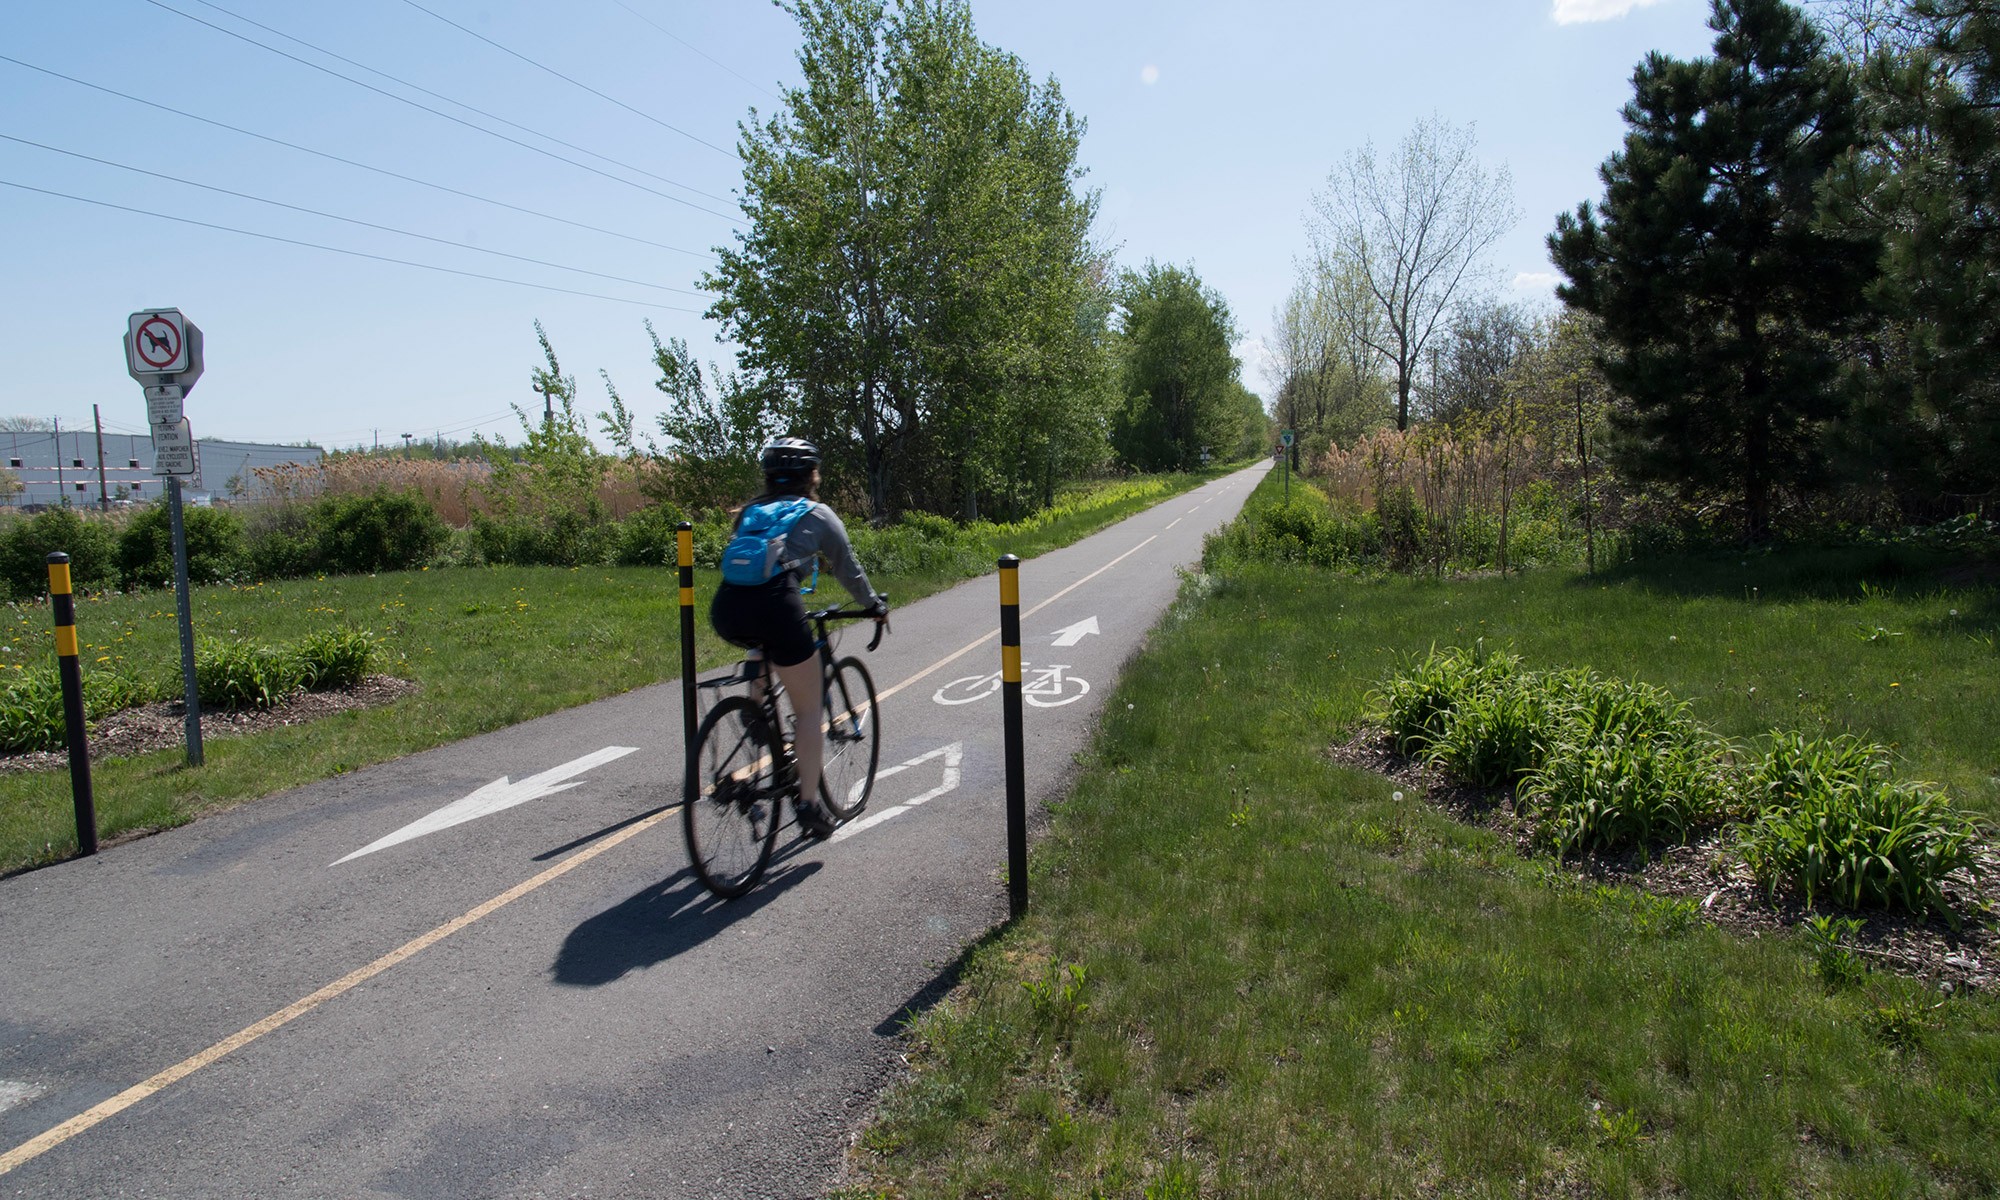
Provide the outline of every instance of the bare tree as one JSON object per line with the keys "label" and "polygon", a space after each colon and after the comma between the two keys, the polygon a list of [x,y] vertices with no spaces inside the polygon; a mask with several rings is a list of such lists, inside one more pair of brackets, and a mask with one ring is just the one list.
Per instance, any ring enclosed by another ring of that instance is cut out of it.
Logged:
{"label": "bare tree", "polygon": [[1348,443],[1383,423],[1387,413],[1387,385],[1380,372],[1381,356],[1372,346],[1379,337],[1380,315],[1364,284],[1353,271],[1330,275],[1315,264],[1306,265],[1284,305],[1273,312],[1273,331],[1268,343],[1272,358],[1266,370],[1278,397],[1273,413],[1281,423],[1300,432],[1293,446],[1294,466],[1329,443]]}
{"label": "bare tree", "polygon": [[1922,44],[1925,30],[1923,21],[1911,11],[1909,0],[1808,0],[1805,6],[1812,22],[1829,38],[1840,55],[1856,65],[1863,64],[1879,51],[1902,54]]}
{"label": "bare tree", "polygon": [[1432,348],[1437,363],[1419,404],[1423,419],[1451,423],[1475,414],[1492,414],[1502,407],[1507,379],[1531,344],[1532,322],[1524,310],[1512,304],[1475,302],[1464,305],[1455,316],[1441,347]]}
{"label": "bare tree", "polygon": [[1457,128],[1436,117],[1419,123],[1384,163],[1370,144],[1351,154],[1329,174],[1326,190],[1314,196],[1310,231],[1322,276],[1332,278],[1350,272],[1360,280],[1380,320],[1371,331],[1370,346],[1395,367],[1398,429],[1409,428],[1411,383],[1427,347],[1455,300],[1487,283],[1486,253],[1517,220],[1510,174],[1504,166],[1490,173],[1477,159],[1472,128]]}

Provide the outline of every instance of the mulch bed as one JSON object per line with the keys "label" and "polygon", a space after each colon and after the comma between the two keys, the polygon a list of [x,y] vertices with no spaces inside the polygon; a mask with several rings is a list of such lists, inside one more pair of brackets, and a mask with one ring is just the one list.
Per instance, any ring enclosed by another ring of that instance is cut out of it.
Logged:
{"label": "mulch bed", "polygon": [[[299,693],[268,709],[203,710],[201,724],[203,740],[301,724],[337,713],[380,706],[421,691],[420,684],[386,675],[367,675],[352,689]],[[182,746],[185,727],[185,705],[180,701],[162,701],[113,713],[95,724],[88,740],[92,760],[135,755]],[[0,774],[68,768],[66,751],[41,751],[0,756]]]}
{"label": "mulch bed", "polygon": [[[1993,987],[2000,982],[2000,932],[1994,921],[2000,910],[2000,852],[1990,847],[1979,852],[1977,869],[1948,879],[1942,888],[1964,922],[1956,931],[1943,921],[1890,912],[1846,913],[1864,921],[1853,948],[1874,965],[1928,981],[1945,992]],[[1696,900],[1709,922],[1746,937],[1788,929],[1815,914],[1796,895],[1771,897],[1727,847],[1720,831],[1711,831],[1687,845],[1662,848],[1651,854],[1591,855],[1563,864],[1582,878],[1637,887],[1658,895]],[[1328,750],[1333,761],[1384,775],[1459,820],[1492,829],[1530,855],[1546,855],[1535,845],[1528,819],[1516,810],[1511,793],[1470,787],[1451,778],[1441,769],[1397,754],[1386,730],[1368,729]]]}

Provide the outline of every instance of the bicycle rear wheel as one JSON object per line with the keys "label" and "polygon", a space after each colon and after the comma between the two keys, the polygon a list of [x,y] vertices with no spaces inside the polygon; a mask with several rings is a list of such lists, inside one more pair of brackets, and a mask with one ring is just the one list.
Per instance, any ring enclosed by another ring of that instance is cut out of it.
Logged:
{"label": "bicycle rear wheel", "polygon": [[742,695],[723,699],[703,720],[695,738],[695,794],[686,797],[683,807],[684,829],[690,861],[705,885],[719,897],[739,897],[755,885],[769,863],[782,813],[782,799],[776,779],[780,750],[760,708]]}
{"label": "bicycle rear wheel", "polygon": [[869,672],[858,658],[851,656],[836,661],[826,684],[824,711],[828,724],[822,779],[825,799],[836,818],[845,821],[859,815],[865,809],[877,771],[879,748],[879,729],[875,690]]}

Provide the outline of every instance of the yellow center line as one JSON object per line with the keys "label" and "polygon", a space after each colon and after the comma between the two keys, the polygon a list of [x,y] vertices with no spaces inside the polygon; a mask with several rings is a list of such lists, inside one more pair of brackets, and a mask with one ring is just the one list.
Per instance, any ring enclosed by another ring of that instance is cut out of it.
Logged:
{"label": "yellow center line", "polygon": [[0,1176],[8,1172],[333,999],[670,817],[675,809],[668,809],[635,823],[440,926],[408,942],[334,982],[35,1137],[0,1155]]}
{"label": "yellow center line", "polygon": [[[0,1155],[1,1176],[313,1010],[671,817],[681,807],[676,804],[645,818],[604,839],[278,1011]],[[997,637],[997,628],[879,694],[877,704]],[[1116,566],[1158,538],[1156,534],[1022,614],[1029,617]]]}

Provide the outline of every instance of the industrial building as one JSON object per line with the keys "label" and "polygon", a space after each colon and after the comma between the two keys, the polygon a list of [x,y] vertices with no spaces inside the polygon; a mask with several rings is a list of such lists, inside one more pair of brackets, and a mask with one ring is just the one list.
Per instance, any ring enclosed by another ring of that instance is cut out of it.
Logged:
{"label": "industrial building", "polygon": [[[154,460],[150,436],[64,430],[59,433],[38,431],[0,432],[0,457],[7,473],[20,483],[22,489],[0,499],[0,503],[17,508],[33,509],[66,503],[78,508],[122,501],[145,502],[165,496],[166,480],[153,474]],[[319,447],[274,445],[201,438],[196,441],[200,474],[184,482],[184,496],[194,503],[252,501],[269,495],[254,472],[260,468],[316,463],[325,456]]]}

